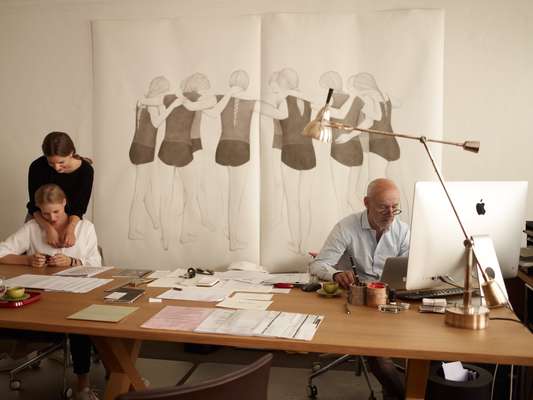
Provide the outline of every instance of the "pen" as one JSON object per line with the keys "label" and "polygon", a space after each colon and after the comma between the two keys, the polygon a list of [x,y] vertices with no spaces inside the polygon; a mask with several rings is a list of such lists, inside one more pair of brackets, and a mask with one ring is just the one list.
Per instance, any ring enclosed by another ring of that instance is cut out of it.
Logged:
{"label": "pen", "polygon": [[348,302],[345,302],[344,306],[346,315],[350,315],[351,313],[351,312]]}
{"label": "pen", "polygon": [[178,287],[174,287],[171,289],[178,291],[182,291],[182,288]]}

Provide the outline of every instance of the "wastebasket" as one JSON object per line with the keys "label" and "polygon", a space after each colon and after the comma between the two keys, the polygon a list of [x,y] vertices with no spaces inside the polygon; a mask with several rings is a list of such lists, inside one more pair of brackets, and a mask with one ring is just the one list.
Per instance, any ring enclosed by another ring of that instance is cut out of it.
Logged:
{"label": "wastebasket", "polygon": [[440,363],[432,366],[430,370],[426,393],[426,399],[431,400],[489,400],[491,392],[492,374],[488,371],[480,367],[469,364],[463,364],[463,367],[473,372],[474,379],[462,382],[450,381],[444,378],[443,370]]}

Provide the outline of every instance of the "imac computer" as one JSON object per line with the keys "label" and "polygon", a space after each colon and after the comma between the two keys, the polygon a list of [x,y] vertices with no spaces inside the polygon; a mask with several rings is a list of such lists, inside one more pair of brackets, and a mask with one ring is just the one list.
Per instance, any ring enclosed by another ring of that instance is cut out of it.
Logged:
{"label": "imac computer", "polygon": [[[411,227],[410,247],[406,281],[406,289],[423,289],[444,285],[437,277],[449,277],[459,285],[463,285],[466,261],[463,233],[440,183],[436,182],[416,182]],[[487,182],[446,182],[449,193],[468,236],[481,235],[489,235],[493,242],[496,255],[503,277],[507,278],[516,276],[518,267],[520,248],[522,242],[525,217],[528,183],[519,181]]]}

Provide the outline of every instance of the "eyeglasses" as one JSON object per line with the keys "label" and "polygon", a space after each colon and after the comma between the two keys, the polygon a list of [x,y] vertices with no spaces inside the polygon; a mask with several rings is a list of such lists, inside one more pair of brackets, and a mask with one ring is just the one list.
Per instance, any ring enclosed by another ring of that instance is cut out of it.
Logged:
{"label": "eyeglasses", "polygon": [[399,208],[395,206],[380,206],[376,207],[377,212],[383,215],[389,215],[389,213],[390,213],[395,216],[401,214],[402,210]]}

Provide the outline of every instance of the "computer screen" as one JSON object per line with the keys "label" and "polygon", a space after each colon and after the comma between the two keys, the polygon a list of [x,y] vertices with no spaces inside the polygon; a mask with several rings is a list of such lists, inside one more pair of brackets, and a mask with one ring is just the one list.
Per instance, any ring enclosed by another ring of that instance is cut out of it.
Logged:
{"label": "computer screen", "polygon": [[[464,280],[464,271],[466,260],[463,233],[442,187],[439,182],[416,182],[411,227],[411,234],[406,285],[406,289],[421,289],[444,285],[441,281],[434,278],[440,276],[448,276],[462,285]],[[504,278],[514,277],[517,273],[520,248],[522,242],[525,217],[528,182],[512,181],[488,182],[446,182],[449,193],[468,235],[491,235],[497,258]]]}

